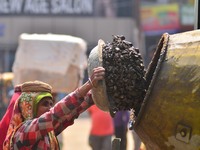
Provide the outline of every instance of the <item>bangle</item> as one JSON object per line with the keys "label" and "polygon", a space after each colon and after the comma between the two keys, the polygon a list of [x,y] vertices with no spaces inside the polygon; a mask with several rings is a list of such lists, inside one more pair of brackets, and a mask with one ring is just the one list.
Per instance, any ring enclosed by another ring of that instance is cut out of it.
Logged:
{"label": "bangle", "polygon": [[93,82],[92,84],[91,78],[88,78],[89,81],[92,86],[93,87],[94,87]]}

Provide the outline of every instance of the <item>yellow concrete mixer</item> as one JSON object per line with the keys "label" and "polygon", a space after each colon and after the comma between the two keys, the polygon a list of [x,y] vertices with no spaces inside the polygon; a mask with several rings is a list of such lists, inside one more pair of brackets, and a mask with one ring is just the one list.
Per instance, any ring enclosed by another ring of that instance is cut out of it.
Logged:
{"label": "yellow concrete mixer", "polygon": [[170,35],[166,33],[162,36],[158,44],[157,49],[146,73],[146,77],[148,89],[139,114],[134,125],[135,130],[145,144],[148,150],[200,150],[200,75],[200,29],[192,31]]}
{"label": "yellow concrete mixer", "polygon": [[[150,64],[145,74],[146,84],[146,92],[142,104],[137,106],[139,109],[133,127],[145,145],[147,150],[200,150],[200,77],[200,30],[191,31],[170,35],[168,33],[164,33],[161,38]],[[97,94],[95,90],[93,93],[97,106],[105,111],[109,111],[110,105],[109,98],[106,92],[107,85],[103,82],[99,88],[102,90]],[[93,64],[93,60],[89,59],[89,73],[91,72],[91,68],[97,65],[103,65],[98,63]],[[101,57],[97,57],[102,63],[102,54],[100,52]]]}

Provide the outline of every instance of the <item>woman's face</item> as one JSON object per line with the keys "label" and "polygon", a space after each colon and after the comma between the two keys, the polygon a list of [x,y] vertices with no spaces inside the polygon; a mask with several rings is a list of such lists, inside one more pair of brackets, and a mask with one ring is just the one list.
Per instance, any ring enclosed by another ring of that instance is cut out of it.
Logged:
{"label": "woman's face", "polygon": [[38,104],[37,115],[36,117],[39,117],[46,112],[48,112],[49,111],[51,107],[53,107],[54,104],[52,98],[48,97],[44,97]]}

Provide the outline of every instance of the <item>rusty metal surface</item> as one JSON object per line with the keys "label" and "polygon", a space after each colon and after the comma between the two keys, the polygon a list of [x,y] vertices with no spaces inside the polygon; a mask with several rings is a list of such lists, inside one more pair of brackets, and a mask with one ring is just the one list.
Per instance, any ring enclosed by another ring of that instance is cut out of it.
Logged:
{"label": "rusty metal surface", "polygon": [[186,32],[172,35],[164,34],[159,44],[156,52],[160,54],[161,57],[152,59],[152,61],[156,61],[156,67],[152,65],[149,69],[147,73],[151,80],[146,96],[138,117],[134,125],[135,130],[145,144],[148,150],[200,150],[200,30]]}

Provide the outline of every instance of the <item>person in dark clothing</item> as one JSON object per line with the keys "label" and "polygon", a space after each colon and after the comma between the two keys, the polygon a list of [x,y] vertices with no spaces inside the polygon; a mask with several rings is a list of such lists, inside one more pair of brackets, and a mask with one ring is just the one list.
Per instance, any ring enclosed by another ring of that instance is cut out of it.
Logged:
{"label": "person in dark clothing", "polygon": [[115,137],[118,138],[122,139],[121,140],[120,146],[120,150],[126,150],[127,148],[127,133],[128,129],[129,115],[129,111],[118,111],[115,115],[113,121],[114,119],[114,121]]}

